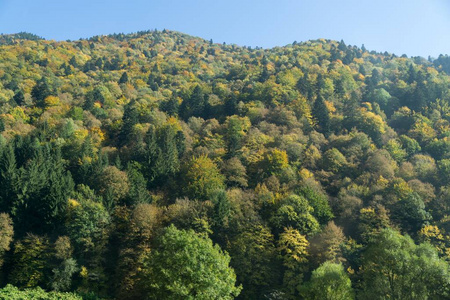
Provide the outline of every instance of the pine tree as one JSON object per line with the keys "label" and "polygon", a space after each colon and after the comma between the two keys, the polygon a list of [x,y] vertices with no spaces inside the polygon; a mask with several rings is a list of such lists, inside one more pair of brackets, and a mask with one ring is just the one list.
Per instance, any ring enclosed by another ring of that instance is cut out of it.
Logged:
{"label": "pine tree", "polygon": [[237,114],[237,109],[238,101],[237,96],[233,93],[230,94],[230,95],[226,97],[224,107],[224,111],[226,116],[231,116]]}
{"label": "pine tree", "polygon": [[313,115],[317,121],[317,122],[319,126],[319,131],[323,133],[326,136],[328,136],[330,132],[330,113],[328,109],[322,96],[319,94],[314,104],[313,111]]}
{"label": "pine tree", "polygon": [[148,84],[151,90],[156,91],[158,90],[162,82],[161,71],[158,65],[156,64],[155,64],[151,72],[147,81]]}
{"label": "pine tree", "polygon": [[310,100],[313,94],[313,88],[310,82],[308,76],[308,74],[305,70],[303,77],[301,77],[298,81],[296,85],[298,90],[301,91],[299,92]]}
{"label": "pine tree", "polygon": [[184,99],[180,107],[180,113],[183,119],[187,120],[190,116],[199,117],[204,117],[207,104],[206,97],[201,88],[198,84],[194,89],[192,93],[188,98]]}
{"label": "pine tree", "polygon": [[75,57],[76,56],[71,56],[73,57],[69,60],[69,64],[73,66],[75,68],[77,68],[79,66]]}
{"label": "pine tree", "polygon": [[152,200],[147,190],[147,182],[145,178],[141,172],[142,166],[136,162],[132,162],[128,164],[127,170],[127,174],[129,181],[130,187],[127,199],[127,205],[134,206],[143,203],[148,203]]}
{"label": "pine tree", "polygon": [[156,131],[154,127],[150,127],[146,134],[145,141],[146,145],[144,151],[144,164],[143,162],[146,177],[149,183],[149,184],[155,180],[157,173],[155,167],[157,163],[158,158],[160,155],[160,149],[157,143]]}
{"label": "pine tree", "polygon": [[269,80],[270,74],[268,70],[267,66],[264,65],[263,69],[260,75],[259,80],[261,82],[265,82],[268,78]]}
{"label": "pine tree", "polygon": [[43,221],[49,226],[56,226],[62,222],[64,214],[66,210],[68,198],[73,193],[74,185],[71,174],[65,170],[61,155],[61,148],[56,148],[55,153],[49,157],[51,164],[48,170],[47,181],[46,185],[42,192],[43,196],[41,207]]}
{"label": "pine tree", "polygon": [[164,168],[162,174],[167,175],[172,175],[179,171],[180,163],[178,157],[178,151],[176,143],[175,134],[174,130],[171,126],[166,126],[161,129],[160,135],[160,141],[161,153],[163,154]]}
{"label": "pine tree", "polygon": [[46,98],[54,93],[53,92],[46,78],[44,77],[40,80],[39,80],[33,88],[31,92],[31,94],[35,101],[36,106],[42,108],[46,107],[45,106],[45,98]]}
{"label": "pine tree", "polygon": [[118,138],[119,138],[119,144],[121,145],[125,145],[128,141],[132,140],[133,126],[139,123],[139,113],[137,109],[134,104],[136,102],[132,101],[125,106],[125,109],[124,114],[122,120],[123,123],[121,131]]}
{"label": "pine tree", "polygon": [[180,105],[179,104],[178,98],[176,94],[174,94],[170,99],[164,102],[161,102],[160,107],[161,110],[165,112],[171,116],[177,116],[179,112]]}
{"label": "pine tree", "polygon": [[24,93],[23,94],[22,90],[20,90],[14,95],[13,99],[18,106],[22,106],[24,104],[25,100]]}
{"label": "pine tree", "polygon": [[342,79],[339,79],[335,81],[335,93],[341,100],[345,95],[345,88],[344,88]]}
{"label": "pine tree", "polygon": [[348,48],[347,47],[344,41],[342,40],[341,40],[338,45],[338,49],[341,51],[346,52]]}
{"label": "pine tree", "polygon": [[127,83],[129,82],[129,78],[127,72],[124,72],[121,76],[121,78],[120,78],[118,83],[121,84]]}
{"label": "pine tree", "polygon": [[2,150],[2,154],[0,158],[0,205],[1,211],[5,212],[9,212],[14,202],[17,201],[17,190],[19,182],[19,173],[17,169],[16,160],[13,146],[10,144]]}

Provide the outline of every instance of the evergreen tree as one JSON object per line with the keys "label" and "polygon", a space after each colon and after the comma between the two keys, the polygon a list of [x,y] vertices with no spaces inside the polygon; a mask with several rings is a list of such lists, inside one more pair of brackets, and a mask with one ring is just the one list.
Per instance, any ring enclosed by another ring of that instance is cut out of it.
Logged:
{"label": "evergreen tree", "polygon": [[174,130],[171,126],[165,126],[160,130],[159,137],[161,148],[163,167],[160,173],[167,175],[174,175],[179,170],[180,164],[178,156],[178,151],[176,143],[176,134]]}
{"label": "evergreen tree", "polygon": [[13,99],[17,105],[21,106],[24,105],[25,98],[24,96],[24,92],[23,94],[22,90],[20,90],[14,95]]}
{"label": "evergreen tree", "polygon": [[207,105],[206,96],[203,92],[201,87],[198,84],[188,98],[184,99],[180,107],[180,113],[183,119],[187,120],[190,116],[199,117],[203,117],[205,114],[205,110]]}
{"label": "evergreen tree", "polygon": [[61,224],[62,221],[67,208],[67,204],[70,196],[73,193],[74,185],[71,174],[66,171],[61,156],[61,152],[59,148],[57,148],[54,155],[50,157],[52,164],[48,170],[49,172],[47,176],[47,183],[42,192],[43,196],[42,203],[39,210],[42,214],[43,220],[48,226],[55,227]]}
{"label": "evergreen tree", "polygon": [[128,164],[127,173],[129,181],[130,186],[129,191],[127,198],[127,204],[131,206],[137,205],[141,203],[149,203],[151,199],[148,191],[147,190],[147,182],[141,171],[142,166],[136,162],[132,162]]}
{"label": "evergreen tree", "polygon": [[127,72],[126,72],[122,73],[122,74],[118,82],[120,84],[128,83],[129,81],[128,75]]}
{"label": "evergreen tree", "polygon": [[329,135],[331,130],[330,125],[330,114],[328,109],[322,96],[319,94],[316,99],[314,103],[313,109],[312,111],[313,115],[317,122],[319,131],[323,133],[326,137],[327,136]]}
{"label": "evergreen tree", "polygon": [[168,115],[173,116],[177,116],[179,113],[179,109],[180,107],[177,95],[175,94],[168,100],[160,103],[160,109],[168,114]]}
{"label": "evergreen tree", "polygon": [[133,126],[139,123],[139,113],[135,105],[135,101],[132,101],[125,106],[125,110],[122,119],[122,126],[118,139],[120,145],[124,145],[126,144],[131,140],[133,140]]}
{"label": "evergreen tree", "polygon": [[44,108],[45,106],[45,100],[48,96],[53,95],[53,92],[49,84],[47,79],[44,77],[40,80],[39,80],[33,88],[31,92],[31,94],[34,100],[37,107]]}
{"label": "evergreen tree", "polygon": [[0,161],[0,205],[2,211],[6,212],[10,212],[12,208],[18,200],[17,197],[17,191],[19,187],[20,183],[20,174],[17,168],[15,154],[14,149],[11,143],[3,149]]}
{"label": "evergreen tree", "polygon": [[237,114],[237,109],[238,101],[237,96],[233,93],[230,94],[230,95],[226,97],[224,107],[224,111],[226,116],[229,116]]}
{"label": "evergreen tree", "polygon": [[75,56],[72,56],[70,60],[69,59],[69,64],[73,66],[74,68],[78,68],[79,65],[78,64]]}
{"label": "evergreen tree", "polygon": [[151,72],[147,81],[147,83],[152,91],[157,91],[162,83],[161,71],[158,65],[159,64],[155,64]]}

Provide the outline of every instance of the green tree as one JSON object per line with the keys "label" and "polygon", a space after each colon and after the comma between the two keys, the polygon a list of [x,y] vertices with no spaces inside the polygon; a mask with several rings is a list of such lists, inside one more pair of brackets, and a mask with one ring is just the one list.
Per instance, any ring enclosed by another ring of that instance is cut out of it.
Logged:
{"label": "green tree", "polygon": [[297,299],[299,295],[298,294],[301,285],[303,281],[303,273],[307,270],[306,265],[308,261],[308,251],[309,243],[305,236],[301,235],[297,230],[290,228],[285,228],[279,237],[277,250],[279,251],[284,266],[283,285],[285,292],[290,299]]}
{"label": "green tree", "polygon": [[53,276],[51,285],[53,290],[58,291],[66,291],[70,290],[72,279],[73,274],[78,271],[77,263],[73,258],[69,258],[61,262],[61,263],[57,268],[53,269]]}
{"label": "green tree", "polygon": [[330,115],[329,109],[325,103],[325,101],[321,95],[319,94],[316,99],[312,110],[313,115],[317,122],[319,131],[325,135],[326,137],[331,132]]}
{"label": "green tree", "polygon": [[42,289],[43,288],[37,287],[37,288],[21,290],[9,284],[0,290],[0,300],[20,300],[29,299],[52,300],[82,300],[82,297],[74,293],[47,292]]}
{"label": "green tree", "polygon": [[87,289],[98,292],[103,292],[107,287],[107,279],[104,268],[104,260],[109,234],[110,217],[107,211],[101,203],[94,202],[90,199],[80,199],[80,202],[71,199],[69,206],[66,227],[69,236],[73,242],[76,256],[81,268],[82,277],[86,281],[82,285],[82,289]]}
{"label": "green tree", "polygon": [[323,192],[318,191],[313,188],[308,186],[303,186],[305,187],[300,188],[298,192],[308,200],[309,205],[314,209],[312,215],[322,224],[327,224],[334,216],[328,201],[328,196]]}
{"label": "green tree", "polygon": [[179,157],[183,150],[181,148],[183,141],[181,141],[178,133],[172,125],[165,125],[157,129],[151,128],[147,131],[145,142],[146,140],[145,155],[144,153],[145,160],[144,165],[146,170],[145,170],[148,180],[151,185],[161,185],[178,172],[180,168],[180,162]]}
{"label": "green tree", "polygon": [[13,240],[14,231],[13,226],[13,224],[12,220],[8,214],[4,213],[0,213],[0,269],[2,266],[4,261],[4,257],[5,253],[6,252],[10,250],[10,245]]}
{"label": "green tree", "polygon": [[447,184],[450,183],[450,159],[443,159],[439,161],[438,160],[438,165],[439,177],[443,182]]}
{"label": "green tree", "polygon": [[228,117],[225,123],[226,129],[226,133],[225,133],[227,145],[227,152],[230,157],[233,157],[238,149],[242,146],[242,140],[245,136],[246,132],[251,126],[250,121],[247,117],[241,118],[237,116]]}
{"label": "green tree", "polygon": [[55,251],[56,267],[52,270],[53,274],[51,281],[51,288],[56,291],[66,291],[70,290],[72,282],[72,277],[74,273],[78,271],[77,262],[72,258],[73,250],[70,241],[69,237],[65,236],[61,236],[56,240],[55,245]]}
{"label": "green tree", "polygon": [[17,191],[19,188],[19,172],[17,166],[16,158],[12,144],[8,144],[3,150],[0,157],[0,203],[2,211],[10,211],[13,203],[17,202]]}
{"label": "green tree", "polygon": [[19,241],[14,245],[13,262],[13,270],[9,275],[9,282],[19,287],[34,287],[45,284],[48,276],[49,275],[48,262],[50,255],[49,243],[48,238],[34,235],[28,235]]}
{"label": "green tree", "polygon": [[313,209],[308,202],[304,197],[293,194],[289,196],[284,198],[280,201],[279,206],[275,213],[273,215],[271,219],[272,224],[279,230],[281,230],[286,227],[291,227],[298,230],[301,234],[309,234],[317,232],[319,229],[319,224],[312,214]]}
{"label": "green tree", "polygon": [[192,231],[177,230],[173,225],[165,229],[164,233],[158,240],[157,247],[150,253],[145,265],[145,280],[148,285],[148,295],[149,299],[232,299],[240,293],[241,287],[235,287],[236,276],[232,268],[229,267],[230,257],[220,249],[218,245],[213,245],[212,241],[206,238],[201,237]]}
{"label": "green tree", "polygon": [[142,167],[139,163],[135,162],[129,162],[127,169],[127,176],[129,180],[129,190],[128,195],[126,199],[127,204],[133,206],[142,203],[146,203],[150,202],[151,198],[149,193],[147,189],[147,182],[145,178],[141,172]]}
{"label": "green tree", "polygon": [[[338,264],[330,262],[325,262],[320,267],[313,271],[310,281],[303,288],[305,299],[318,300],[350,300],[355,298],[350,279],[346,273],[342,264]],[[376,299],[369,296],[370,299]]]}
{"label": "green tree", "polygon": [[119,143],[120,145],[124,145],[133,140],[134,126],[139,123],[139,113],[137,109],[135,101],[132,101],[126,105],[124,109],[124,113],[122,119],[122,126],[121,130],[119,134]]}
{"label": "green tree", "polygon": [[[20,169],[20,173],[15,176],[17,189],[10,202],[11,208],[11,212],[17,225],[17,230],[22,234],[28,232],[42,233],[53,228],[60,226],[63,222],[67,206],[67,202],[69,197],[73,191],[74,184],[70,173],[65,170],[65,165],[61,155],[61,149],[58,147],[53,148],[49,145],[41,146],[38,140],[33,141],[18,147],[18,152],[25,154],[22,159],[27,160],[26,166]],[[29,154],[25,150],[31,150]]]}
{"label": "green tree", "polygon": [[40,80],[39,80],[33,88],[31,92],[31,94],[35,101],[36,106],[42,108],[46,107],[45,106],[45,99],[49,96],[53,95],[55,93],[54,92],[50,86],[50,85],[47,78],[44,77]]}
{"label": "green tree", "polygon": [[127,72],[123,72],[118,82],[120,84],[128,83],[129,81],[128,73]]}
{"label": "green tree", "polygon": [[14,96],[13,99],[17,105],[21,106],[24,105],[25,101],[25,97],[23,92],[21,91],[23,90],[19,90]]}
{"label": "green tree", "polygon": [[332,172],[337,173],[341,172],[348,163],[345,157],[339,150],[335,148],[331,148],[324,153],[322,162],[323,168]]}
{"label": "green tree", "polygon": [[405,230],[413,234],[417,232],[424,225],[431,219],[431,215],[425,210],[425,205],[422,199],[416,192],[410,194],[405,198],[396,203],[394,209],[393,214],[393,218],[399,222]]}
{"label": "green tree", "polygon": [[229,251],[232,258],[231,263],[236,272],[238,283],[244,287],[240,296],[243,299],[261,299],[273,289],[279,281],[280,271],[277,265],[276,248],[274,237],[269,228],[258,224],[251,224],[243,231],[232,237],[229,247]]}
{"label": "green tree", "polygon": [[207,99],[201,87],[198,84],[193,90],[191,94],[182,101],[180,108],[180,116],[185,120],[189,119],[189,117],[205,117],[205,112],[207,108]]}
{"label": "green tree", "polygon": [[361,298],[380,299],[444,299],[450,297],[450,276],[448,264],[439,258],[437,251],[434,247],[429,244],[424,244],[416,245],[412,239],[407,236],[403,236],[399,233],[391,229],[384,229],[373,241],[363,254],[363,264],[362,268],[363,286]]}
{"label": "green tree", "polygon": [[99,247],[103,247],[107,237],[107,231],[110,220],[110,216],[101,203],[97,203],[89,199],[83,199],[79,202],[72,199],[68,211],[68,218],[66,226],[70,237],[74,241],[75,249],[80,252],[86,252],[88,253],[95,250]]}
{"label": "green tree", "polygon": [[224,188],[224,177],[219,171],[217,167],[211,159],[204,155],[198,157],[194,157],[185,163],[183,170],[183,178],[184,184],[182,188],[185,194],[193,199],[205,200],[209,199],[213,192]]}

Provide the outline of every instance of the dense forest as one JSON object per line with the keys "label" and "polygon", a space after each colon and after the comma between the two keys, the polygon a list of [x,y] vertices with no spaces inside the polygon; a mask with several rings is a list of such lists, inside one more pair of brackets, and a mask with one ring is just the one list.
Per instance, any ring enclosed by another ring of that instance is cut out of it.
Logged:
{"label": "dense forest", "polygon": [[129,34],[117,34],[66,42],[47,41],[29,33],[0,36],[0,279],[0,299],[272,299],[450,299],[450,56],[424,59],[377,52],[339,42],[322,39],[266,49],[216,43],[177,32],[156,30]]}

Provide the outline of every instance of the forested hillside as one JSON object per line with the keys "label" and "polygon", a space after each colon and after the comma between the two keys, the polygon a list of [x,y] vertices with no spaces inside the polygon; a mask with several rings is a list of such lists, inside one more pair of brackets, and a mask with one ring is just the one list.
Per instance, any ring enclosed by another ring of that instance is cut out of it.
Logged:
{"label": "forested hillside", "polygon": [[1,276],[3,299],[22,299],[21,293],[67,292],[67,299],[336,299],[450,299],[450,57],[412,58],[376,52],[330,40],[316,40],[268,49],[221,44],[166,30],[93,37],[88,40],[54,42],[24,33],[0,37],[0,252]]}

